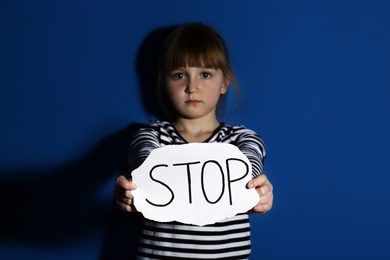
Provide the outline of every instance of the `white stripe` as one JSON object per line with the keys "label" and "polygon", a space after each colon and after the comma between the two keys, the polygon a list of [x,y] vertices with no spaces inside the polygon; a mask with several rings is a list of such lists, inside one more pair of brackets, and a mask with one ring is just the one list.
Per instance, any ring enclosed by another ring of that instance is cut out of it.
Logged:
{"label": "white stripe", "polygon": [[[165,251],[155,250],[144,248],[143,247],[140,251],[145,253],[164,256],[167,257],[180,257],[184,259],[188,258],[207,259],[220,258],[224,258],[238,256],[250,254],[251,250],[249,249],[231,252],[224,253],[210,254],[206,254],[186,253],[173,252]],[[147,258],[142,258],[145,259],[149,259]]]}
{"label": "white stripe", "polygon": [[161,140],[168,142],[170,141],[169,137],[164,135],[162,135],[160,136]]}
{"label": "white stripe", "polygon": [[246,241],[236,242],[235,242],[220,244],[214,245],[216,244],[204,245],[179,243],[167,242],[161,242],[153,240],[145,239],[141,239],[141,243],[142,243],[150,245],[155,245],[163,247],[171,248],[190,249],[195,249],[216,250],[221,249],[232,248],[251,245],[249,240]]}
{"label": "white stripe", "polygon": [[146,235],[155,236],[157,241],[159,237],[163,238],[182,239],[190,240],[207,241],[211,241],[224,240],[243,237],[248,237],[248,242],[249,240],[250,231],[224,235],[191,235],[175,234],[163,232],[156,232],[145,230],[142,233]]}

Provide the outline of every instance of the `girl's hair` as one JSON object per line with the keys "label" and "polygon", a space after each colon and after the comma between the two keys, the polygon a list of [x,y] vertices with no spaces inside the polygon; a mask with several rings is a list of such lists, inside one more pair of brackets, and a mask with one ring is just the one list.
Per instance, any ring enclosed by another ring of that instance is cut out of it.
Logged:
{"label": "girl's hair", "polygon": [[[198,23],[191,23],[178,26],[171,33],[166,40],[162,48],[159,64],[159,69],[157,83],[157,94],[159,101],[167,120],[174,122],[176,119],[176,112],[172,107],[166,94],[165,88],[166,82],[166,74],[175,69],[182,67],[203,67],[219,69],[223,72],[224,76],[229,78],[234,86],[241,101],[240,92],[232,66],[230,62],[228,51],[224,40],[221,35],[210,26],[205,25]],[[223,105],[219,101],[217,114]]]}

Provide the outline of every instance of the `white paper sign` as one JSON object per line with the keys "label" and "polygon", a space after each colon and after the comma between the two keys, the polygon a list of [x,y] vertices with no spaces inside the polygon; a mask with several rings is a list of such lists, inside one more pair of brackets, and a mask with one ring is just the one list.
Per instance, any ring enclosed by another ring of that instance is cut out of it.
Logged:
{"label": "white paper sign", "polygon": [[145,218],[161,222],[176,221],[189,224],[200,225],[212,224],[222,219],[246,212],[255,206],[260,198],[255,190],[246,188],[247,183],[251,180],[251,164],[245,155],[234,145],[215,143],[208,144],[204,143],[192,143],[181,145],[172,145],[153,150],[143,164],[132,173],[133,181],[137,186],[136,190],[132,191],[134,198],[134,204],[137,210],[143,213]]}

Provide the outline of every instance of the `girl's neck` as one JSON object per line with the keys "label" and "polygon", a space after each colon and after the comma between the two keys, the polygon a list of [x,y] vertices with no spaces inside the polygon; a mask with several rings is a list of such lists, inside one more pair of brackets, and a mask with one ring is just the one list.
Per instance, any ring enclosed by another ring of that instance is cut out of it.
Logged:
{"label": "girl's neck", "polygon": [[173,124],[176,129],[185,140],[190,143],[195,142],[203,142],[207,140],[214,133],[215,129],[219,127],[220,123],[218,122],[216,118],[211,118],[206,120],[204,119],[192,119],[178,118]]}

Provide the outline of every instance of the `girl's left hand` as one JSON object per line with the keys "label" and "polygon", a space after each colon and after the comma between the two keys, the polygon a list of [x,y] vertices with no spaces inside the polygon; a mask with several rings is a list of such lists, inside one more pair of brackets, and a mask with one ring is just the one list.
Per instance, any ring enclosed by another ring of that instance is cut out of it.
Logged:
{"label": "girl's left hand", "polygon": [[272,208],[273,202],[273,187],[272,185],[265,174],[261,174],[248,182],[247,187],[250,188],[255,188],[260,198],[260,199],[257,205],[251,210],[246,213],[251,214],[262,214],[267,212]]}

